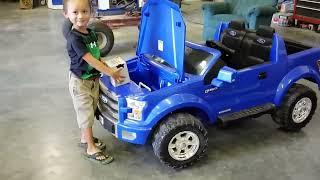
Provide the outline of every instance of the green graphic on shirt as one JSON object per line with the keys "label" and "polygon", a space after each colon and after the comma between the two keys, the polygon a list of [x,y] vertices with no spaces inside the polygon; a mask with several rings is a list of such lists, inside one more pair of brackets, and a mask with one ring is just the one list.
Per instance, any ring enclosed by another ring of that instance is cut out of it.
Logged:
{"label": "green graphic on shirt", "polygon": [[[100,60],[100,50],[97,44],[97,39],[98,41],[96,34],[91,30],[89,30],[89,34],[86,36],[82,36],[84,43],[85,43],[88,50],[92,56],[98,60]],[[95,71],[94,72],[94,68],[88,64],[88,66],[86,72],[80,77],[83,79],[90,79],[88,78],[93,77],[99,75],[99,72]]]}

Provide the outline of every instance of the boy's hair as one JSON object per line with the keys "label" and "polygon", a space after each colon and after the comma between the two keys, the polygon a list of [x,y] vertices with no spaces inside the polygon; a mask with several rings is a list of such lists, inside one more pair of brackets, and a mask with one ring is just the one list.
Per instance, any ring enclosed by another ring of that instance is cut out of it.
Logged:
{"label": "boy's hair", "polygon": [[[63,9],[64,13],[67,13],[67,8],[68,10],[67,5],[70,0],[63,0]],[[92,12],[91,13],[92,10],[92,5],[91,1],[93,0],[87,0],[88,2],[88,3],[90,10],[91,14]]]}

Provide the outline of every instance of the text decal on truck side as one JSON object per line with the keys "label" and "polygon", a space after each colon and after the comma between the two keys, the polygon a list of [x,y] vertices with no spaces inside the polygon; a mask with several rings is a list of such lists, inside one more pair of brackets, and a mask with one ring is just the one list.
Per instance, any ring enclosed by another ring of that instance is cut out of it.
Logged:
{"label": "text decal on truck side", "polygon": [[219,87],[215,87],[213,88],[207,89],[205,90],[205,94],[209,93],[210,92],[216,91],[218,88]]}

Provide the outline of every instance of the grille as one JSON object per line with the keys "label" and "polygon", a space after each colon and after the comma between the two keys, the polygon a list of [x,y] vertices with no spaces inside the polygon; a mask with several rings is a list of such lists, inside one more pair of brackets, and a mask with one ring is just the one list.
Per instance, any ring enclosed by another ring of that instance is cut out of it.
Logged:
{"label": "grille", "polygon": [[118,108],[119,110],[118,102],[118,98],[116,94],[110,91],[100,82],[100,94],[98,103],[98,107],[103,116],[104,116],[108,119],[114,122],[117,122],[119,118]]}

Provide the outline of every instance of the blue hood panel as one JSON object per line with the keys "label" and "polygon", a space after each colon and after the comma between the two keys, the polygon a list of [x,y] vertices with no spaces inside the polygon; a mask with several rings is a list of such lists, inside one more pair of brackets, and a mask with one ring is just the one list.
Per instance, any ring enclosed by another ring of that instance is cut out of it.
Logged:
{"label": "blue hood panel", "polygon": [[137,51],[137,55],[148,54],[157,56],[163,59],[169,64],[176,69],[179,74],[181,80],[183,77],[184,63],[185,35],[186,29],[184,21],[182,17],[181,12],[178,6],[174,3],[170,1],[166,0],[148,0],[146,4],[143,6],[142,11],[141,23],[138,44]]}

